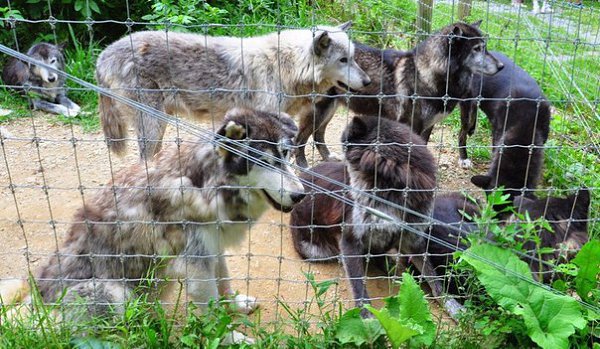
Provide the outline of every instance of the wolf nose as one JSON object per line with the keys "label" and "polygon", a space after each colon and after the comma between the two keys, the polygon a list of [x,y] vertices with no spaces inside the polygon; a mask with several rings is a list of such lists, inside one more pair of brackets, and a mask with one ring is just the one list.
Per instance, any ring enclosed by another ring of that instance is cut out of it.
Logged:
{"label": "wolf nose", "polygon": [[497,65],[498,71],[499,71],[503,69],[504,68],[504,64],[502,62],[498,62],[498,67]]}
{"label": "wolf nose", "polygon": [[56,81],[56,77],[54,76],[49,76],[48,79],[49,82],[52,82]]}
{"label": "wolf nose", "polygon": [[305,193],[292,193],[291,195],[291,199],[294,204],[295,204],[299,202],[305,197]]}
{"label": "wolf nose", "polygon": [[362,82],[363,86],[365,86],[365,87],[369,85],[370,83],[371,85],[371,79],[363,79]]}

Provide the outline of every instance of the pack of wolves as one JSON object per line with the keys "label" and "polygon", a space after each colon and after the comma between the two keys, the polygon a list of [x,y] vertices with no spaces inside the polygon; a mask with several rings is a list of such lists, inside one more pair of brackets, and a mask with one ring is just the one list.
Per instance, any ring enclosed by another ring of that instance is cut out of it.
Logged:
{"label": "pack of wolves", "polygon": [[[99,113],[110,150],[123,154],[129,124],[135,129],[141,162],[123,170],[77,212],[61,249],[35,274],[39,292],[46,302],[85,300],[87,314],[99,315],[118,308],[139,290],[138,285],[153,269],[159,280],[184,278],[191,300],[205,306],[212,298],[229,297],[240,311],[250,312],[258,305],[253,297],[235,294],[229,284],[223,249],[241,243],[247,230],[269,206],[290,214],[290,228],[295,248],[302,258],[325,261],[340,256],[357,306],[368,303],[366,264],[410,262],[427,279],[432,292],[452,316],[463,307],[453,298],[445,298],[439,271],[447,267],[452,250],[427,238],[431,236],[458,247],[464,242],[452,226],[467,234],[477,228],[461,214],[477,215],[479,207],[459,193],[437,193],[436,163],[426,144],[434,126],[459,105],[461,111],[460,166],[470,167],[465,147],[467,136],[475,131],[478,107],[487,115],[492,126],[493,161],[487,174],[472,177],[472,183],[487,191],[504,186],[518,212],[546,218],[555,232],[540,231],[542,247],[568,246],[569,253],[551,257],[569,256],[587,240],[588,190],[582,189],[565,198],[537,198],[534,194],[542,172],[543,148],[549,134],[550,104],[533,78],[502,53],[488,51],[478,22],[449,24],[409,51],[376,48],[351,41],[347,33],[350,24],[291,30],[249,38],[220,37],[159,31],[136,32],[109,45],[98,57],[96,75],[99,86],[169,114],[222,119],[211,142],[198,141],[161,149],[166,123],[101,94]],[[79,111],[59,88],[46,95],[49,86],[63,86],[65,80],[53,72],[16,61],[4,68],[4,81],[36,86],[44,98],[34,101],[34,107],[50,111]],[[340,139],[344,146],[343,161],[334,161],[324,141],[324,131],[339,105],[344,105],[357,115],[349,122]],[[304,147],[311,134],[324,161],[297,176],[288,163],[294,153],[298,166],[308,167]],[[61,70],[65,60],[48,45],[30,49],[31,56]],[[0,290],[4,302],[21,294],[22,284],[4,285]],[[232,333],[232,341],[251,340],[238,333]],[[547,282],[550,271],[537,269]],[[401,261],[400,255],[412,256]]]}

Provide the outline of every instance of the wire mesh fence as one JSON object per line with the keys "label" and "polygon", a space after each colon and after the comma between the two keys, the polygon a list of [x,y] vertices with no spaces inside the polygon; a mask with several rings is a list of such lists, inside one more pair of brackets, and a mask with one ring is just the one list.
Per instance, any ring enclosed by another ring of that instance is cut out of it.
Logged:
{"label": "wire mesh fence", "polygon": [[[67,285],[94,306],[125,301],[149,280],[184,286],[183,300],[203,302],[222,293],[233,291],[257,297],[265,324],[286,321],[292,308],[305,309],[304,318],[317,311],[312,280],[339,280],[324,294],[326,306],[350,308],[363,296],[382,306],[382,299],[396,293],[401,272],[408,269],[427,282],[437,324],[447,324],[455,308],[447,303],[450,296],[462,303],[476,302],[468,271],[449,268],[457,251],[535,287],[561,295],[575,293],[558,280],[570,279],[565,264],[588,239],[599,239],[600,73],[599,4],[553,1],[538,14],[505,1],[371,2],[239,2],[236,6],[193,0],[176,6],[167,1],[116,5],[88,0],[69,11],[51,4],[10,2],[0,9],[5,27],[1,49],[6,67],[11,57],[19,59],[30,78],[23,87],[3,79],[0,144],[2,148],[0,238],[0,281],[26,280],[30,274],[40,281],[40,292],[56,292],[46,300],[54,303]],[[530,264],[536,279],[517,273],[492,256],[473,253],[467,246],[474,241],[485,241],[512,251]],[[287,121],[244,110],[240,130],[223,121],[223,115],[235,107],[263,109],[277,115],[290,114],[301,128],[294,145],[286,137]],[[63,115],[53,116],[37,101],[47,99],[45,91],[64,91],[60,85],[37,85],[53,76],[81,110],[52,99]],[[38,41],[58,44],[69,39],[62,68],[42,54],[24,54]],[[583,309],[598,312],[597,283],[587,295],[574,297]],[[518,212],[501,211],[507,202],[487,191],[503,185]],[[289,149],[297,154],[306,142],[307,169],[288,156]],[[336,25],[353,19],[353,28],[328,27],[326,37],[320,25]],[[295,184],[302,182],[307,196],[294,198]],[[162,301],[171,306],[179,302],[177,291]],[[465,146],[458,141],[459,132],[472,135]],[[123,156],[110,152],[117,144],[124,144]],[[515,228],[514,221],[526,219],[525,227]],[[466,25],[456,25],[467,10]],[[530,221],[544,217],[547,223]]]}

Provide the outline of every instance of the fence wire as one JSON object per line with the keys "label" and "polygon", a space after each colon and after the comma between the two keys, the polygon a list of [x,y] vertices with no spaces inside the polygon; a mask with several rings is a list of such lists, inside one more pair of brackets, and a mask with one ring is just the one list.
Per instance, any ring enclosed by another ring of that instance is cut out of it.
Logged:
{"label": "fence wire", "polygon": [[[86,204],[90,194],[102,189],[106,181],[114,179],[120,168],[137,161],[131,155],[123,160],[114,158],[107,149],[105,138],[82,135],[71,121],[61,139],[51,136],[57,127],[40,120],[40,113],[30,110],[26,118],[6,123],[6,129],[15,135],[0,136],[6,177],[2,182],[3,213],[0,218],[5,246],[0,252],[8,262],[24,255],[26,271],[7,264],[0,271],[0,279],[24,278],[57,252],[66,228],[76,222],[68,218],[75,208]],[[600,69],[587,69],[576,64],[577,55],[598,55],[600,26],[571,13],[566,2],[553,2],[554,13],[544,17],[532,17],[522,9],[490,1],[473,3],[470,10],[484,15],[483,31],[487,32],[500,22],[516,24],[516,32],[487,38],[492,43],[505,41],[513,43],[514,52],[504,52],[518,63],[519,44],[528,43],[543,53],[543,60],[538,63],[542,78],[541,88],[552,85],[558,93],[547,96],[551,102],[565,108],[553,109],[553,115],[566,121],[552,130],[550,137],[558,138],[556,143],[547,143],[543,148],[556,154],[567,148],[579,151],[567,154],[570,164],[585,164],[589,156],[596,160],[600,154],[600,137],[598,130],[600,88],[598,84]],[[214,132],[216,122],[201,125],[169,114],[105,88],[52,67],[23,54],[26,48],[19,40],[14,29],[25,23],[40,28],[49,24],[56,43],[55,25],[80,25],[90,29],[101,24],[125,26],[130,34],[134,28],[166,26],[162,23],[131,20],[128,12],[126,20],[71,20],[54,18],[51,11],[48,19],[2,18],[13,29],[16,51],[1,43],[0,52],[33,65],[52,70],[77,85],[68,87],[68,91],[93,92],[113,99],[149,116],[174,127],[177,132],[172,141],[165,137],[164,143],[173,143],[177,146],[190,141],[187,136],[197,137],[194,141],[220,147],[249,161],[285,176],[279,165],[290,166],[299,173],[323,180],[338,187],[340,191],[330,191],[306,180],[301,180],[307,190],[329,196],[355,209],[361,209],[431,243],[468,254],[464,248],[431,235],[427,229],[407,223],[382,211],[359,204],[347,195],[360,195],[380,204],[425,219],[425,226],[440,225],[461,236],[469,233],[461,227],[437,220],[430,215],[414,211],[400,204],[383,199],[375,192],[366,192],[281,159],[268,152],[258,152],[243,141],[232,141]],[[277,299],[283,299],[290,303],[306,304],[306,299],[291,300],[292,293],[285,291],[286,285],[305,285],[304,298],[310,297],[307,284],[295,267],[300,261],[290,248],[288,217],[283,214],[267,214],[269,221],[260,220],[251,229],[245,250],[226,251],[230,266],[246,258],[245,268],[239,263],[232,278],[248,295],[257,290],[253,283],[263,281],[275,288],[274,297],[260,296],[260,302],[275,309],[275,320],[280,316]],[[438,176],[454,170],[446,159],[459,148],[448,143],[457,137],[446,123],[428,149],[437,151]],[[572,178],[570,187],[561,182],[545,187],[541,185],[536,191],[552,196],[560,196],[584,184],[583,176],[591,177],[594,183],[600,183],[599,174],[580,166],[571,171],[583,179]],[[276,95],[282,98],[329,97],[323,94],[287,95],[283,92],[243,90],[235,91],[217,87],[209,90],[179,90],[175,93],[256,92]],[[422,35],[415,32],[357,31],[353,34],[362,37],[371,35],[402,36],[407,39],[399,45],[406,49]],[[543,283],[523,277],[492,260],[476,255],[472,256],[508,274],[557,294],[565,294]],[[332,297],[348,302],[352,301],[341,268],[331,269],[322,272],[343,280]],[[588,185],[593,198],[588,225],[590,234],[598,238],[597,187]],[[167,24],[167,31],[179,27],[193,31],[208,32],[214,29],[232,30],[240,27],[220,24],[179,25]],[[272,244],[274,240],[255,241],[263,228],[279,235],[279,241],[266,251],[280,249],[274,253],[256,252],[256,245]],[[431,25],[435,29],[456,21],[455,10],[457,3],[440,1],[436,6],[450,6],[449,17],[437,16]],[[463,181],[456,181],[450,188],[438,187],[435,194],[460,191],[482,195]],[[587,144],[576,144],[568,122],[574,122],[588,134]],[[295,26],[243,23],[244,28],[254,27],[269,31],[299,28]],[[102,162],[102,179],[89,180],[90,153],[93,162]],[[59,158],[64,166],[64,149],[72,151],[72,164],[67,168],[57,170],[52,163]],[[276,270],[265,271],[260,268],[261,256],[276,261]],[[472,145],[466,148],[470,151],[511,148],[503,145]],[[351,111],[337,113],[336,118],[345,119],[341,126],[349,124]],[[321,266],[302,262],[301,268],[319,273]],[[388,282],[391,277],[368,275],[367,280]],[[186,222],[158,222],[154,220],[141,222],[149,225],[176,224]],[[411,98],[428,99],[432,97],[395,94],[394,98]],[[13,125],[22,130],[30,128],[31,136],[11,131]],[[313,141],[309,157],[314,164],[318,162]],[[348,144],[337,141],[327,141],[328,146],[339,148]],[[578,300],[585,307],[600,312],[599,306]],[[533,257],[535,261],[554,268],[553,263]],[[372,97],[353,93],[343,98]],[[135,93],[156,91],[136,87]],[[373,298],[378,299],[390,293],[385,290]],[[21,151],[29,143],[33,144],[33,150]],[[9,9],[16,9],[15,3],[8,2]],[[557,46],[553,44],[572,46],[573,50]],[[72,172],[64,182],[60,176]],[[394,17],[388,23],[403,21]],[[436,277],[447,282],[445,274]],[[126,140],[133,143],[138,139],[134,137]],[[285,267],[284,262],[291,262],[292,267]],[[247,155],[249,150],[260,157]],[[175,91],[167,89],[158,91],[168,93]],[[533,143],[525,148],[536,149]],[[292,286],[293,292],[300,292],[298,288]],[[424,256],[436,255],[427,251]],[[18,226],[19,236],[13,231]],[[356,3],[349,2],[348,9]],[[500,21],[490,21],[493,16]],[[445,103],[453,98],[445,97]],[[116,258],[121,255],[105,255]],[[367,254],[369,258],[379,255]],[[395,143],[380,143],[384,146]],[[401,255],[411,258],[416,255]],[[567,224],[575,220],[571,217]]]}

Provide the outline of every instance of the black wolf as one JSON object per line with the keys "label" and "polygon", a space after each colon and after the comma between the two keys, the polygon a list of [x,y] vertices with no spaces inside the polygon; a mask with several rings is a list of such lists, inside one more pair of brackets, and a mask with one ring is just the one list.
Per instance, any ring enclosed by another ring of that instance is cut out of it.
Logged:
{"label": "black wolf", "polygon": [[[505,192],[510,194],[511,198],[523,194],[531,197],[541,176],[544,152],[543,147],[548,137],[551,113],[550,104],[543,94],[538,84],[530,75],[501,53],[493,52],[494,56],[506,67],[495,76],[486,76],[478,75],[474,77],[471,85],[473,96],[482,96],[479,107],[484,111],[490,121],[492,130],[493,159],[487,174],[474,176],[470,179],[475,185],[486,190],[504,186]],[[460,164],[464,167],[470,167],[470,162],[467,157],[466,144],[467,135],[474,132],[477,116],[477,101],[471,100],[461,103],[461,128],[459,139]]]}

